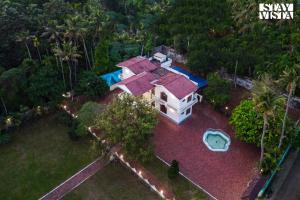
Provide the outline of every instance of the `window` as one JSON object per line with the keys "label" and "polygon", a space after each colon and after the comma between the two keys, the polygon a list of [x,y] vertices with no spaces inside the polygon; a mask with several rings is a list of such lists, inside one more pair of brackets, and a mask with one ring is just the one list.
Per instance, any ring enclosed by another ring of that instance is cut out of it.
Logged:
{"label": "window", "polygon": [[187,102],[190,102],[192,99],[192,95],[191,95],[187,98]]}
{"label": "window", "polygon": [[166,101],[167,103],[167,97],[166,93],[162,92],[161,91],[161,95],[160,95],[162,100]]}
{"label": "window", "polygon": [[183,99],[182,102],[185,102],[185,99]]}
{"label": "window", "polygon": [[166,114],[167,113],[167,109],[165,105],[160,105],[160,111]]}
{"label": "window", "polygon": [[191,108],[188,108],[186,111],[186,115],[190,114],[191,112]]}

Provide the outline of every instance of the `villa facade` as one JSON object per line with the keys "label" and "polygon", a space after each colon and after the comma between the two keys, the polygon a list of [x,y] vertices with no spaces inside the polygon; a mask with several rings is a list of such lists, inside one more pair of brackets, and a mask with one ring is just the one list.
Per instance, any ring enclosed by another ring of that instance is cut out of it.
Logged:
{"label": "villa facade", "polygon": [[185,75],[171,68],[172,60],[168,58],[164,55],[157,52],[154,56],[149,59],[141,56],[135,57],[120,63],[116,66],[122,68],[122,73],[120,77],[122,81],[116,84],[113,88],[119,88],[125,92],[135,96],[140,96],[145,99],[163,115],[169,118],[173,121],[178,124],[182,122],[187,118],[192,115],[192,106],[198,102],[198,95],[196,92],[198,88],[197,84],[191,80]]}

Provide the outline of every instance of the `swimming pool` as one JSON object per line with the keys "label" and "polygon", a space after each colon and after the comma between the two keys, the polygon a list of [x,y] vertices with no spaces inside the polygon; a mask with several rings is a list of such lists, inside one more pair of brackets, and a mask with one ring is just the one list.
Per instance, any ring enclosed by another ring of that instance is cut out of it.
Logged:
{"label": "swimming pool", "polygon": [[100,76],[101,78],[105,80],[109,87],[121,81],[120,77],[118,77],[122,74],[122,70],[117,70],[117,71],[105,74]]}
{"label": "swimming pool", "polygon": [[203,137],[203,141],[206,146],[212,151],[219,152],[224,152],[228,150],[231,142],[229,135],[228,135],[222,131],[217,129],[207,129],[204,134]]}
{"label": "swimming pool", "polygon": [[188,76],[190,80],[191,80],[197,83],[199,88],[203,88],[207,86],[208,82],[208,81],[204,79],[194,75],[188,71],[182,68],[177,66],[174,66],[171,68],[179,72]]}

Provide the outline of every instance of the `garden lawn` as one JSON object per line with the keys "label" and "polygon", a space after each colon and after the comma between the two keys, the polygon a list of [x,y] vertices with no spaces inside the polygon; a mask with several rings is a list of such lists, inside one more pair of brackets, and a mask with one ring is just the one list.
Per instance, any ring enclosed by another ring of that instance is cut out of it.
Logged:
{"label": "garden lawn", "polygon": [[33,122],[30,122],[15,132],[12,139],[12,143],[4,146],[0,146],[0,164],[1,168],[0,173],[0,200],[31,200],[38,199],[88,164],[96,157],[90,150],[89,140],[72,141],[69,139],[67,127],[59,123],[54,114]]}
{"label": "garden lawn", "polygon": [[182,176],[180,175],[176,178],[174,180],[170,180],[167,175],[168,171],[168,166],[163,163],[163,162],[156,158],[149,163],[143,166],[148,170],[154,175],[163,183],[167,185],[168,184],[172,190],[176,198],[176,199],[185,200],[207,200],[209,199],[207,195],[198,188],[195,186]]}
{"label": "garden lawn", "polygon": [[98,199],[105,200],[158,200],[160,199],[158,195],[150,190],[150,188],[145,185],[134,175],[126,168],[117,162],[113,162],[97,173],[77,188],[72,192],[65,196],[64,200],[100,200]]}

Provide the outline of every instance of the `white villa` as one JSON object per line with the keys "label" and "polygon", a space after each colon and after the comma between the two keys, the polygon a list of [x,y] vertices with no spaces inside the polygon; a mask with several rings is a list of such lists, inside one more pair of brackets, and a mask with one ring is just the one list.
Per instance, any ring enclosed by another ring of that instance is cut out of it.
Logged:
{"label": "white villa", "polygon": [[178,124],[182,122],[192,114],[192,108],[198,101],[198,97],[202,97],[196,93],[198,87],[196,83],[189,79],[189,77],[171,68],[172,60],[160,53],[156,53],[153,57],[149,59],[139,56],[120,63],[116,66],[122,68],[122,73],[120,77],[122,81],[116,84],[113,88],[120,88],[125,92],[135,96],[141,96],[147,100],[163,115],[169,118],[173,121]]}

